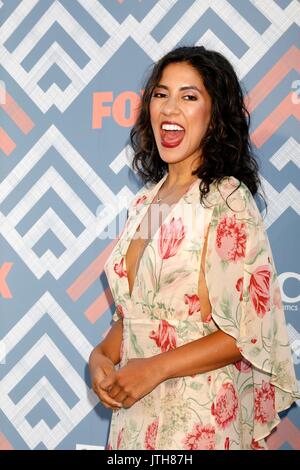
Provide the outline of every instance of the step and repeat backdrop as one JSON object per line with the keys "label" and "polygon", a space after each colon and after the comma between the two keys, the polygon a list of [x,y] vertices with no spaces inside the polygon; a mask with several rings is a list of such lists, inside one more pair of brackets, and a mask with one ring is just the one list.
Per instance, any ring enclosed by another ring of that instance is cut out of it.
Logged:
{"label": "step and repeat backdrop", "polygon": [[[133,153],[129,143],[129,132],[135,121],[135,111],[149,67],[168,51],[180,45],[201,45],[222,52],[233,64],[247,91],[247,100],[252,119],[251,136],[260,160],[261,174],[269,205],[269,211],[265,221],[279,277],[297,377],[300,378],[300,314],[299,233],[300,195],[299,189],[300,143],[300,3],[295,0],[0,0],[0,312],[0,449],[103,449],[106,444],[111,412],[101,405],[91,389],[87,363],[91,349],[107,334],[115,307],[102,269],[115,241],[104,235],[115,223],[116,213],[102,210],[104,205],[114,204],[125,222],[128,203],[142,187],[131,167]],[[300,402],[281,414],[281,423],[267,441],[271,449],[300,449]]]}

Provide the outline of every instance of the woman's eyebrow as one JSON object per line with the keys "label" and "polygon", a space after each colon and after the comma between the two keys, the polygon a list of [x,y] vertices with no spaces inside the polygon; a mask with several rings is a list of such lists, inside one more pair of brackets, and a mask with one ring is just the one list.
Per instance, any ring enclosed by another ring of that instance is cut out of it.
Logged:
{"label": "woman's eyebrow", "polygon": [[[185,90],[192,89],[196,90],[200,93],[201,93],[199,88],[197,86],[191,85],[187,85],[189,86],[184,86],[180,87],[179,91],[180,90]],[[168,86],[162,84],[158,84],[157,83],[156,88],[163,88],[168,90]]]}

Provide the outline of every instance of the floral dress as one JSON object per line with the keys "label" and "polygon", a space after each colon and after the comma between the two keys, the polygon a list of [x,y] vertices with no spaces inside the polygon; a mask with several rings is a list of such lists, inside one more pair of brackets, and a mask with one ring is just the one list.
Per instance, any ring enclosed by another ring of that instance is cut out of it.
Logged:
{"label": "floral dress", "polygon": [[[219,185],[212,184],[204,206],[200,204],[199,179],[195,180],[188,190],[172,208],[143,252],[130,296],[126,267],[126,251],[141,221],[167,175],[166,173],[158,183],[138,194],[131,203],[126,224],[104,267],[116,307],[112,320],[123,319],[123,337],[120,354],[121,360],[117,368],[122,367],[132,358],[146,358],[175,348],[213,333],[219,329],[234,337],[243,358],[237,362],[205,373],[167,379],[130,407],[112,411],[107,449],[237,450],[267,449],[265,438],[280,421],[277,413],[290,407],[295,400],[300,398],[289,343],[275,265],[261,215],[247,186],[232,176],[224,178]],[[206,322],[201,319],[201,298],[197,295],[201,255],[205,234],[209,226],[205,264],[206,279],[212,311]]]}

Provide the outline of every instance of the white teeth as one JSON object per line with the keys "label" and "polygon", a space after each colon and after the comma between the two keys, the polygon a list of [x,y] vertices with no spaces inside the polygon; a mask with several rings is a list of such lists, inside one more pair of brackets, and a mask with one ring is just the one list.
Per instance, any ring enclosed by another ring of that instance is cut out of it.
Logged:
{"label": "white teeth", "polygon": [[178,131],[184,130],[183,128],[177,125],[165,124],[163,124],[162,127],[163,130],[180,130]]}

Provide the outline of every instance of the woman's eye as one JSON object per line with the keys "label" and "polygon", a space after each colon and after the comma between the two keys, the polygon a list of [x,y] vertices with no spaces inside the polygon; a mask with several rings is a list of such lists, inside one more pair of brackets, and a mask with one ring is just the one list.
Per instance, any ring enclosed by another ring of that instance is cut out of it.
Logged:
{"label": "woman's eye", "polygon": [[197,100],[197,98],[193,95],[185,95],[185,97],[188,97],[194,99],[192,100]]}
{"label": "woman's eye", "polygon": [[[166,96],[165,94],[160,92],[157,92],[153,94],[153,97],[158,97],[158,95],[165,96]],[[193,95],[185,95],[184,98],[189,97],[187,98],[192,98],[192,100],[197,100],[197,98]]]}

